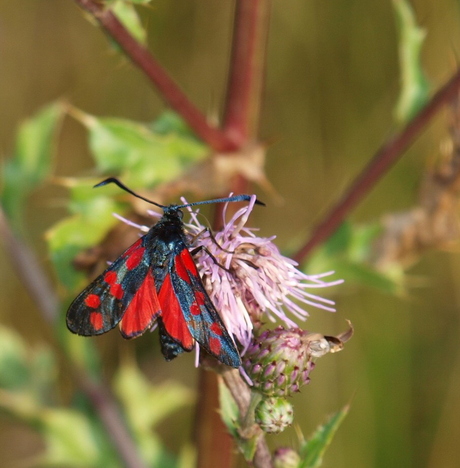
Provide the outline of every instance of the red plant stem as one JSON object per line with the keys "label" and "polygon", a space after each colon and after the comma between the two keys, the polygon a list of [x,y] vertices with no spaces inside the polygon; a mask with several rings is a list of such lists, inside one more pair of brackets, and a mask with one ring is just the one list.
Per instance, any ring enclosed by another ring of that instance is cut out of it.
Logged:
{"label": "red plant stem", "polygon": [[267,0],[238,0],[236,4],[232,52],[230,66],[228,88],[224,118],[224,130],[228,136],[242,146],[256,134],[260,113],[262,90],[265,65],[270,8],[271,2]]}
{"label": "red plant stem", "polygon": [[364,169],[356,178],[340,201],[332,208],[321,223],[317,225],[308,241],[298,252],[294,258],[300,264],[312,251],[316,247],[324,241],[334,232],[347,216],[368,193],[398,159],[402,157],[403,153],[413,142],[422,130],[440,109],[444,105],[454,99],[460,88],[460,69],[433,97],[429,102],[405,128],[382,146]]}
{"label": "red plant stem", "polygon": [[200,468],[232,468],[235,451],[233,441],[227,429],[223,423],[221,416],[217,410],[219,405],[217,375],[213,372],[200,368],[199,376],[198,393],[200,401],[198,406],[199,410],[196,411],[194,425],[199,430],[194,430],[194,440],[198,449],[197,454],[196,466]]}
{"label": "red plant stem", "polygon": [[[225,110],[224,115],[224,130],[226,135],[242,147],[256,137],[260,114],[262,85],[264,76],[270,5],[270,0],[237,0],[236,4],[232,50]],[[233,464],[234,449],[229,443],[229,437],[221,419],[215,417],[215,408],[219,406],[216,375],[200,368],[200,385],[196,421],[198,434],[212,434],[212,438],[202,436],[197,438],[198,464],[199,468],[230,468]],[[270,468],[271,464],[271,454],[262,434],[258,441],[253,466]],[[232,183],[232,188],[237,194],[246,192],[248,181],[241,176],[236,176]],[[219,229],[222,218],[222,204],[216,207],[213,229]],[[233,379],[225,381],[232,394],[239,393],[235,388]],[[221,447],[220,451],[209,448],[212,441],[211,448],[215,445]],[[245,394],[251,393],[244,382]],[[237,209],[236,203],[229,208],[233,211]]]}
{"label": "red plant stem", "polygon": [[114,39],[124,51],[128,58],[144,72],[152,83],[157,87],[161,95],[169,105],[179,113],[200,138],[216,151],[224,152],[236,150],[238,146],[236,142],[221,130],[210,125],[201,111],[197,108],[193,104],[166,71],[155,59],[148,50],[135,39],[113,13],[98,2],[91,0],[73,0],[85,10],[94,16],[106,33]]}

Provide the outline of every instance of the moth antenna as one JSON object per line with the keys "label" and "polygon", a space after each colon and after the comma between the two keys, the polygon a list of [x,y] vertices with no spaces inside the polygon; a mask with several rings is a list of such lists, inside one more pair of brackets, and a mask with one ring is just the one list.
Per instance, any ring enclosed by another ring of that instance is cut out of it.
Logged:
{"label": "moth antenna", "polygon": [[[132,195],[147,202],[163,209],[167,208],[166,206],[159,204],[140,195],[136,193],[130,189],[119,180],[114,177],[110,177],[93,186],[95,188],[100,187],[112,183],[116,185],[123,190]],[[190,203],[182,205],[174,205],[174,209],[175,208],[179,209],[191,206],[207,204],[215,203],[228,202],[249,201],[252,197],[248,195],[243,194],[225,198],[221,198],[209,200]],[[265,206],[265,203],[261,202],[262,201],[256,199],[255,204]]]}
{"label": "moth antenna", "polygon": [[130,189],[120,181],[117,178],[111,177],[108,178],[95,185],[94,184],[94,188],[100,187],[111,183],[115,184],[123,190],[138,198],[163,209],[166,208],[164,205],[159,204],[144,197],[136,193]]}
{"label": "moth antenna", "polygon": [[[233,196],[231,197],[214,199],[210,200],[195,202],[190,203],[182,205],[176,206],[178,208],[184,208],[186,207],[199,205],[215,203],[229,202],[248,201],[251,199],[251,195],[242,194],[240,195]],[[260,200],[256,199],[255,204],[262,205],[260,206],[265,206],[265,203],[261,202]]]}

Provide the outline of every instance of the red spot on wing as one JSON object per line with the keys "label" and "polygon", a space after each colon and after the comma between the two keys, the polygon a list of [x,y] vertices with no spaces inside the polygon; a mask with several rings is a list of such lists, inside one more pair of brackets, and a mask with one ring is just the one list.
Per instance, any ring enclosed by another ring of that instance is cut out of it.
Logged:
{"label": "red spot on wing", "polygon": [[138,266],[142,260],[145,251],[145,247],[139,247],[131,253],[128,257],[126,261],[126,267],[128,270],[132,270]]}
{"label": "red spot on wing", "polygon": [[201,312],[200,306],[198,305],[196,301],[194,301],[191,306],[190,311],[192,314],[193,315],[199,315]]}
{"label": "red spot on wing", "polygon": [[115,284],[117,280],[117,273],[114,271],[108,271],[104,276],[104,281],[109,284]]}
{"label": "red spot on wing", "polygon": [[126,310],[120,324],[120,331],[125,338],[133,338],[140,335],[150,328],[161,312],[160,304],[156,290],[154,279],[150,271],[149,271],[134,296]]}
{"label": "red spot on wing", "polygon": [[194,291],[195,300],[193,302],[190,310],[193,315],[197,315],[201,314],[201,310],[200,306],[206,305],[205,304],[205,294],[202,292],[198,290],[199,291]]}
{"label": "red spot on wing", "polygon": [[196,302],[200,305],[205,305],[205,294],[201,291],[195,291],[195,298]]}
{"label": "red spot on wing", "polygon": [[[184,249],[180,254],[175,257],[175,266],[178,276],[189,284],[191,283],[191,276],[196,278],[197,280],[201,282],[197,269],[192,257],[188,250]],[[196,316],[201,314],[201,310],[200,306],[205,305],[205,296],[203,292],[195,289],[194,294],[194,300],[190,308],[191,314]]]}
{"label": "red spot on wing", "polygon": [[210,330],[215,334],[219,336],[223,335],[223,331],[221,325],[220,325],[216,322],[211,325]]}
{"label": "red spot on wing", "polygon": [[113,284],[110,288],[110,293],[117,299],[121,300],[124,294],[124,292],[122,286],[119,284]]}
{"label": "red spot on wing", "polygon": [[101,313],[99,312],[91,312],[89,318],[89,320],[93,328],[97,331],[101,330],[103,327],[103,317]]}
{"label": "red spot on wing", "polygon": [[222,346],[220,341],[218,338],[213,338],[212,336],[209,340],[209,349],[213,355],[218,356],[220,355],[222,350]]}
{"label": "red spot on wing", "polygon": [[95,294],[89,294],[85,299],[84,301],[85,305],[91,308],[95,309],[99,307],[101,302],[101,300],[99,296]]}
{"label": "red spot on wing", "polygon": [[168,334],[175,340],[179,342],[184,349],[191,350],[194,344],[193,338],[187,326],[187,324],[183,315],[181,306],[173,288],[170,275],[168,274],[165,278],[159,293],[159,301],[161,306],[163,323]]}

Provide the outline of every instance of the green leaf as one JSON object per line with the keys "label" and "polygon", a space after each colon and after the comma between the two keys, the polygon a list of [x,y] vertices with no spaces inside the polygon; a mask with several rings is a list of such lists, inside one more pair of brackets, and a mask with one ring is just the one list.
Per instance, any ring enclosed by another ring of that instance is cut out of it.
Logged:
{"label": "green leaf", "polygon": [[[234,399],[229,390],[223,381],[219,378],[219,398],[221,417],[228,430],[235,440],[246,461],[252,462],[257,446],[258,439],[260,435],[260,431],[256,432],[253,436],[243,437],[241,435],[242,428],[240,415],[238,407]],[[250,408],[249,421],[248,420],[249,426],[254,422],[254,408]],[[255,401],[259,402],[260,398],[256,396]]]}
{"label": "green leaf", "polygon": [[40,459],[40,466],[60,466],[81,468],[88,467],[100,467],[105,466],[122,467],[121,463],[116,457],[113,449],[99,427],[84,415],[73,410],[59,409],[46,409],[37,412],[35,416],[37,428],[44,438],[46,447],[45,453]]}
{"label": "green leaf", "polygon": [[153,428],[162,420],[193,401],[193,396],[191,391],[177,382],[168,381],[154,387],[143,375],[136,366],[126,364],[121,366],[115,380],[114,386],[116,393],[123,405],[129,423],[132,429],[144,458],[153,466],[171,467],[176,466],[176,462],[165,450]]}
{"label": "green leaf", "polygon": [[51,350],[43,346],[29,346],[20,335],[0,325],[0,408],[33,427],[42,435],[45,441],[45,453],[39,457],[39,462],[33,466],[63,466],[70,467],[119,466],[112,455],[113,451],[98,423],[75,411],[55,408],[51,406],[56,397],[55,393],[57,386],[57,368],[55,356]]}
{"label": "green leaf", "polygon": [[23,341],[19,335],[3,326],[0,329],[0,387],[10,390],[18,390],[26,388],[30,380],[30,371],[27,362],[27,349]]}
{"label": "green leaf", "polygon": [[111,10],[124,26],[139,43],[146,45],[147,39],[147,35],[145,30],[143,27],[139,17],[132,3],[149,3],[144,0],[131,1],[129,2],[122,0],[116,0],[111,3]]}
{"label": "green leaf", "polygon": [[349,246],[352,239],[354,226],[349,222],[345,220],[339,227],[331,237],[327,241],[325,244],[325,255],[332,256],[346,252]]}
{"label": "green leaf", "polygon": [[55,388],[57,373],[56,363],[54,355],[49,348],[37,346],[33,349],[28,347],[20,335],[5,327],[0,326],[0,387],[9,391],[26,394],[36,401],[44,402],[49,400],[53,393],[51,389]]}
{"label": "green leaf", "polygon": [[220,413],[223,421],[231,435],[235,438],[239,438],[239,433],[240,425],[239,421],[240,417],[239,410],[237,405],[229,390],[222,380],[223,379],[219,379],[219,395]]}
{"label": "green leaf", "polygon": [[160,183],[169,181],[177,177],[194,163],[199,161],[207,155],[207,147],[190,134],[180,119],[165,118],[161,119],[157,124],[147,125],[121,119],[111,118],[99,118],[74,110],[74,115],[86,126],[89,132],[89,140],[90,148],[96,161],[97,168],[104,173],[121,174],[125,183],[133,187],[152,187]]}
{"label": "green leaf", "polygon": [[70,290],[80,287],[83,276],[73,268],[72,263],[76,255],[84,249],[98,244],[105,236],[110,228],[114,226],[118,221],[112,213],[122,213],[125,209],[123,204],[116,202],[104,194],[91,188],[93,184],[86,181],[75,182],[71,189],[71,195],[70,210],[75,214],[59,222],[47,232],[47,239],[51,257],[59,279],[64,286]]}
{"label": "green leaf", "polygon": [[429,83],[423,70],[420,57],[422,47],[425,37],[425,31],[416,24],[415,16],[410,4],[405,0],[393,0],[394,9],[396,14],[399,30],[399,56],[401,71],[401,90],[398,103],[396,107],[395,115],[399,123],[404,123],[410,120],[424,105],[427,101],[429,96]]}
{"label": "green leaf", "polygon": [[383,292],[394,295],[402,295],[405,291],[405,279],[403,270],[395,265],[394,268],[383,271],[378,270],[370,264],[370,256],[373,244],[382,229],[378,223],[365,225],[354,225],[347,221],[342,224],[336,233],[315,251],[304,270],[307,274],[322,271],[335,271],[334,278],[344,278],[348,284],[353,283],[363,286],[373,287]]}
{"label": "green leaf", "polygon": [[43,437],[45,444],[45,451],[38,459],[34,466],[94,467],[110,466],[116,467],[120,466],[113,454],[113,450],[98,423],[92,421],[83,414],[73,410],[61,409],[46,407],[26,392],[8,392],[0,389],[0,407],[31,426]]}
{"label": "green leaf", "polygon": [[335,433],[344,419],[348,412],[349,407],[348,405],[329,418],[325,424],[318,427],[312,436],[307,440],[303,442],[299,452],[301,457],[299,468],[316,468],[321,466],[325,451],[330,444]]}
{"label": "green leaf", "polygon": [[363,286],[371,287],[388,294],[399,296],[403,295],[405,291],[404,274],[402,270],[396,271],[389,272],[391,271],[380,272],[368,264],[344,260],[337,261],[335,266],[336,276],[346,279],[347,282],[354,283]]}
{"label": "green leaf", "polygon": [[162,135],[175,134],[185,138],[191,139],[199,142],[199,140],[191,129],[183,119],[176,113],[170,110],[166,110],[153,122],[151,123],[150,127],[153,132]]}
{"label": "green leaf", "polygon": [[52,168],[52,156],[55,136],[57,128],[63,114],[64,106],[60,103],[53,103],[40,111],[34,116],[26,121],[20,126],[16,140],[14,156],[6,162],[3,173],[3,188],[1,192],[0,199],[7,215],[15,229],[21,229],[24,203],[27,196],[35,189],[50,175]]}

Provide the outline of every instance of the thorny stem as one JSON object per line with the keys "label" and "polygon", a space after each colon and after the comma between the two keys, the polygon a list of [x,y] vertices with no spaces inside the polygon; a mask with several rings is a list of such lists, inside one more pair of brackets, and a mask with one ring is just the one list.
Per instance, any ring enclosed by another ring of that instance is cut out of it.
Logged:
{"label": "thorny stem", "polygon": [[[10,256],[11,262],[23,284],[31,296],[36,302],[39,311],[50,326],[55,325],[59,311],[59,302],[47,279],[47,275],[42,270],[34,254],[18,237],[12,230],[2,208],[0,206],[0,237],[4,241],[6,253]],[[88,373],[81,370],[76,373],[79,385],[94,407],[113,442],[114,447],[118,452],[126,467],[133,468],[144,468],[145,464],[141,459],[137,449],[119,413],[116,403],[104,385],[91,379]],[[63,354],[68,355],[64,349]],[[73,368],[74,363],[70,362]]]}
{"label": "thorny stem", "polygon": [[317,225],[308,241],[299,251],[294,258],[297,262],[301,262],[310,254],[312,250],[324,241],[334,232],[347,216],[368,193],[390,168],[403,154],[421,132],[423,128],[436,114],[442,106],[454,99],[460,88],[460,69],[433,97],[429,102],[405,128],[382,146],[364,169],[356,178],[346,193],[325,217],[323,221]]}
{"label": "thorny stem", "polygon": [[174,109],[179,113],[200,138],[216,151],[224,152],[236,150],[239,146],[221,130],[210,125],[201,111],[197,109],[166,71],[143,45],[136,40],[110,10],[105,8],[103,4],[94,0],[73,0],[95,18],[107,34],[112,37],[124,51],[127,57],[144,72],[149,79],[158,89],[161,95],[168,103]]}

